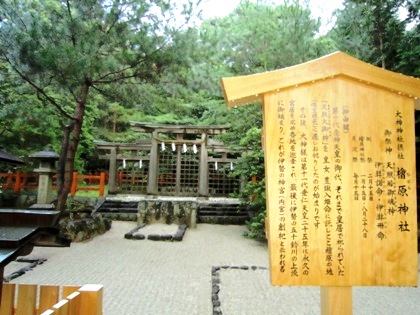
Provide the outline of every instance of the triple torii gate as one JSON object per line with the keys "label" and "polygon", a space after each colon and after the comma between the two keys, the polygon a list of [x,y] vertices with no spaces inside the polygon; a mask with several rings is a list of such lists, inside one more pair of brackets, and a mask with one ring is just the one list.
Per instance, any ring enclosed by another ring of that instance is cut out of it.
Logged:
{"label": "triple torii gate", "polygon": [[416,177],[415,156],[414,112],[420,94],[420,80],[395,73],[364,63],[341,52],[337,52],[310,62],[275,71],[246,76],[221,79],[227,106],[232,107],[258,101],[262,102],[264,125],[263,129],[266,177],[267,213],[266,229],[269,242],[271,281],[273,285],[321,286],[321,314],[352,314],[352,286],[418,286]]}

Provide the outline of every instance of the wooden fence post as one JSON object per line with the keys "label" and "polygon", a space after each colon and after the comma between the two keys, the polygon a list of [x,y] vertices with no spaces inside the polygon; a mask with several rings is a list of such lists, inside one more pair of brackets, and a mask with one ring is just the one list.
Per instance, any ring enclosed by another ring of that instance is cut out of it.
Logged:
{"label": "wooden fence post", "polygon": [[39,306],[38,309],[39,313],[41,313],[48,309],[53,305],[57,303],[59,299],[59,286],[53,285],[42,285],[39,290],[40,292]]}
{"label": "wooden fence post", "polygon": [[19,292],[17,300],[16,315],[36,315],[36,307],[37,289],[37,285],[24,284],[20,284],[19,287]]}
{"label": "wooden fence post", "polygon": [[333,315],[337,314],[344,315],[352,315],[352,287],[321,287],[321,315]]}
{"label": "wooden fence post", "polygon": [[85,315],[102,315],[103,290],[103,285],[88,284],[83,286],[79,289],[81,296],[81,308]]}
{"label": "wooden fence post", "polygon": [[21,186],[21,177],[22,175],[20,171],[18,171],[20,170],[16,171],[15,176],[15,181],[13,189],[15,193],[16,193],[20,192]]}
{"label": "wooden fence post", "polygon": [[65,297],[66,297],[74,293],[75,292],[76,292],[82,287],[80,286],[66,286],[62,287],[62,296]]}
{"label": "wooden fence post", "polygon": [[0,311],[0,315],[8,315],[13,314],[15,297],[15,291],[16,285],[14,284],[7,283],[3,283],[2,288],[1,304]]}
{"label": "wooden fence post", "polygon": [[72,180],[71,191],[70,190],[71,196],[75,197],[74,196],[76,195],[77,189],[77,180],[78,174],[77,172],[73,172],[73,176]]}
{"label": "wooden fence post", "polygon": [[101,172],[100,175],[99,192],[99,196],[104,196],[105,182],[105,172]]}
{"label": "wooden fence post", "polygon": [[81,310],[82,311],[80,307],[81,301],[81,296],[80,292],[76,291],[66,297],[66,298],[69,302],[69,315],[76,315],[81,314]]}
{"label": "wooden fence post", "polygon": [[69,309],[69,301],[65,299],[64,299],[60,301],[53,306],[54,314],[61,315],[68,315]]}

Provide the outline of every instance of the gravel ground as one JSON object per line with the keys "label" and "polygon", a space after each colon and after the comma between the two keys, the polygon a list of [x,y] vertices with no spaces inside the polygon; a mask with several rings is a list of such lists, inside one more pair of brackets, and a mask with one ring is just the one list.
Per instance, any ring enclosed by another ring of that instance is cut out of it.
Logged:
{"label": "gravel ground", "polygon": [[[27,258],[42,258],[48,260],[10,282],[65,285],[104,284],[104,314],[111,315],[214,314],[235,315],[320,314],[320,291],[318,287],[271,287],[269,280],[267,247],[260,243],[242,237],[246,227],[199,224],[196,229],[188,229],[182,242],[170,242],[143,240],[126,240],[123,235],[137,226],[134,222],[124,222],[114,221],[110,231],[89,241],[72,244],[70,248],[36,248]],[[375,287],[363,288],[355,287],[353,291],[353,315],[371,315],[420,314],[420,288],[391,288]],[[13,263],[5,268],[5,276],[15,271],[23,263]],[[212,307],[215,295],[220,306]]]}

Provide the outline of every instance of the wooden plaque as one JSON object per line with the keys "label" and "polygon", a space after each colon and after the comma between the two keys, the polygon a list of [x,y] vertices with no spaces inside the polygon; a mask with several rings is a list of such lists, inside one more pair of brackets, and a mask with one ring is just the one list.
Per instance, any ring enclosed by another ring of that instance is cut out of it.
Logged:
{"label": "wooden plaque", "polygon": [[[239,105],[260,98],[263,103],[268,227],[271,279],[273,285],[352,286],[417,286],[418,279],[416,182],[414,118],[414,97],[401,91],[406,85],[409,92],[420,94],[419,81],[365,64],[341,53],[320,60],[270,73],[265,77],[261,76],[263,82],[255,83],[258,93],[253,93],[246,84],[253,82],[251,78],[224,80],[225,97],[228,103]],[[399,91],[391,89],[394,83],[398,86]]]}
{"label": "wooden plaque", "polygon": [[390,286],[417,285],[417,224],[414,117],[413,102],[394,93],[384,91],[343,78],[335,78],[265,96],[263,105],[265,144],[267,199],[269,227],[270,262],[272,283],[276,285],[309,285],[332,286],[382,285]]}

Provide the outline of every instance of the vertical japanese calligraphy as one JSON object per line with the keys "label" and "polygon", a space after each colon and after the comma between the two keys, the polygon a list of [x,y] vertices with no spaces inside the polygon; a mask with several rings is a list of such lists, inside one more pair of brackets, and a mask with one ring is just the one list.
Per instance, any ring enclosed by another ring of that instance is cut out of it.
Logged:
{"label": "vertical japanese calligraphy", "polygon": [[398,95],[345,79],[335,78],[265,96],[264,107],[267,201],[270,230],[270,257],[273,283],[283,285],[326,285],[342,286],[365,285],[417,285],[416,257],[417,237],[415,227],[417,222],[416,213],[415,170],[413,109],[411,104]]}

